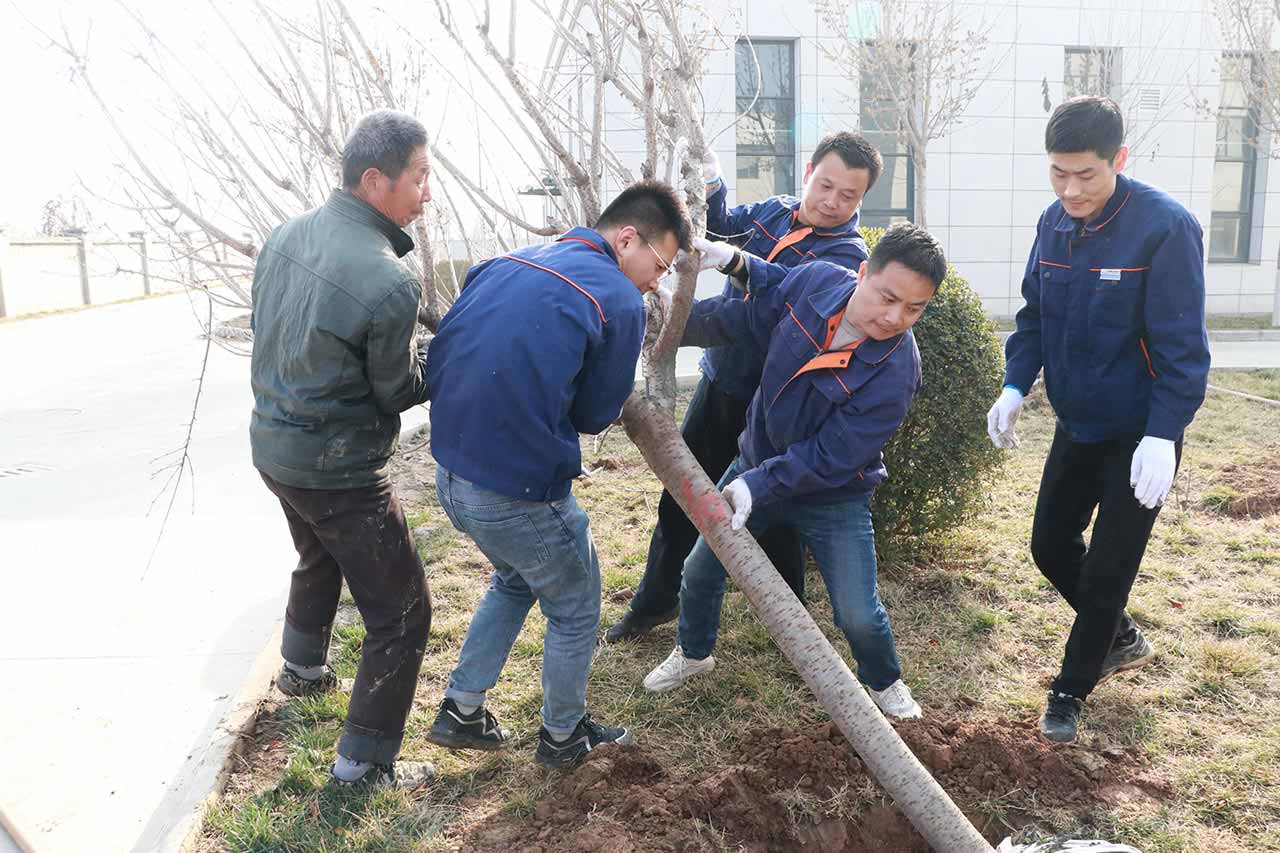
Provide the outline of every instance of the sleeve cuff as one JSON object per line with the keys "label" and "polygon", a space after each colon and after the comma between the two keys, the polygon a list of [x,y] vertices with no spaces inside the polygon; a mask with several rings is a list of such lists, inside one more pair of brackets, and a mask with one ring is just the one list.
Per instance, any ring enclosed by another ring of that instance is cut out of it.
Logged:
{"label": "sleeve cuff", "polygon": [[772,493],[768,485],[768,476],[759,466],[743,473],[740,477],[748,487],[751,493],[753,507],[763,506],[774,501],[776,498]]}

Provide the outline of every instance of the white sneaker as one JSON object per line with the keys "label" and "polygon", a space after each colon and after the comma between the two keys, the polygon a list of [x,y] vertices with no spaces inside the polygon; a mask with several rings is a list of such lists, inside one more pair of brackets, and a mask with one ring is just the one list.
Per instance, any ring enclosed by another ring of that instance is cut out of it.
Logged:
{"label": "white sneaker", "polygon": [[685,657],[681,647],[677,645],[668,657],[645,677],[642,685],[650,692],[663,692],[676,688],[695,675],[709,671],[716,665],[713,655],[701,660],[693,660]]}
{"label": "white sneaker", "polygon": [[922,717],[922,710],[920,706],[914,699],[909,689],[902,680],[898,680],[882,691],[867,688],[868,692],[875,703],[885,715],[901,719],[914,719]]}

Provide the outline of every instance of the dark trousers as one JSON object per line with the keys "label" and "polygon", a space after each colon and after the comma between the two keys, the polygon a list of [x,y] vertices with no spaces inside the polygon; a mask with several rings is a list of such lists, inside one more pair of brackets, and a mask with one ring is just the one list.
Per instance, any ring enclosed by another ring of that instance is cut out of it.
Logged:
{"label": "dark trousers", "polygon": [[[664,489],[659,502],[657,524],[652,535],[645,572],[631,604],[631,611],[639,618],[653,618],[678,606],[683,566],[698,538],[698,532],[669,493]],[[749,403],[724,393],[704,376],[695,390],[682,425],[682,435],[699,464],[713,482],[718,482],[738,454],[738,438],[744,428]],[[759,543],[781,575],[800,600],[804,600],[804,552],[799,533],[792,527],[772,527],[759,538]]]}
{"label": "dark trousers", "polygon": [[[1129,479],[1136,439],[1089,443],[1072,442],[1059,425],[1045,465],[1033,522],[1031,552],[1039,569],[1077,613],[1069,635],[1061,669],[1051,688],[1084,700],[1097,683],[1105,659],[1116,637],[1133,626],[1124,610],[1160,507],[1148,510],[1138,503]],[[1083,534],[1097,509],[1090,542],[1086,545]],[[1180,462],[1182,439],[1174,445]]]}
{"label": "dark trousers", "polygon": [[350,489],[301,489],[284,485],[262,473],[266,486],[279,498],[300,559],[291,580],[281,651],[285,661],[302,667],[324,664],[344,578],[367,628],[338,752],[350,760],[383,763],[394,761],[399,752],[424,653],[431,620],[431,603],[425,575],[400,505],[390,483]]}

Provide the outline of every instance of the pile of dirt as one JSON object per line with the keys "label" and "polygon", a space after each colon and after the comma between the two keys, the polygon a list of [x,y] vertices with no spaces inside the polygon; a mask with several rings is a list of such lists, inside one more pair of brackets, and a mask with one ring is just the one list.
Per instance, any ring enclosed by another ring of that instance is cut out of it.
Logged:
{"label": "pile of dirt", "polygon": [[1227,463],[1214,475],[1212,485],[1202,492],[1201,501],[1208,508],[1235,518],[1255,518],[1273,515],[1280,511],[1280,447],[1273,446],[1264,449],[1246,464]]}
{"label": "pile of dirt", "polygon": [[[818,851],[825,853],[926,853],[930,849],[901,813],[878,794],[863,764],[834,724],[752,730],[730,754],[730,764],[703,779],[679,779],[638,746],[601,748],[572,773],[565,775],[529,816],[492,818],[458,839],[462,853],[501,850],[524,853],[618,853],[711,851],[738,844],[751,853]],[[1035,722],[954,722],[914,721],[897,724],[900,735],[970,818],[993,841],[1010,833],[1009,824],[990,821],[978,804],[999,800],[1005,821],[1016,822],[1018,813],[1057,810],[1084,814],[1102,805],[1147,797],[1154,784],[1138,777],[1139,755],[1126,749],[1052,746],[1039,737]]]}

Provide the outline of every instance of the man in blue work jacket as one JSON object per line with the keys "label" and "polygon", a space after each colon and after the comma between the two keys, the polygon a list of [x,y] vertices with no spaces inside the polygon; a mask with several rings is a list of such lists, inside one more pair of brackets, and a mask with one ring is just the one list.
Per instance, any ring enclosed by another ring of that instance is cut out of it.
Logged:
{"label": "man in blue work jacket", "polygon": [[[1121,113],[1113,100],[1091,96],[1072,99],[1056,108],[1045,131],[1051,182],[1058,199],[1042,213],[1022,283],[1025,306],[1017,313],[1017,328],[1006,344],[1006,386],[988,416],[989,433],[997,448],[1017,447],[1015,423],[1023,401],[1042,367],[1047,395],[1057,416],[1056,430],[1044,470],[1033,522],[1031,551],[1037,565],[1076,612],[1060,671],[1049,692],[1040,728],[1047,738],[1065,743],[1075,740],[1084,701],[1102,678],[1148,663],[1154,652],[1125,609],[1151,530],[1177,470],[1184,432],[1204,399],[1210,360],[1207,342],[1202,228],[1188,210],[1162,191],[1120,174],[1126,161]],[[1096,508],[1097,516],[1088,546],[1082,537]]]}
{"label": "man in blue work jacket", "polygon": [[[901,423],[921,382],[920,356],[910,329],[932,298],[948,269],[941,247],[927,231],[908,223],[889,228],[856,274],[825,261],[801,265],[775,286],[753,291],[749,301],[718,297],[696,302],[682,342],[686,346],[749,342],[766,353],[760,384],[752,399],[737,456],[718,483],[733,512],[731,525],[757,536],[778,525],[794,528],[812,552],[832,602],[835,623],[850,643],[862,681],[883,713],[905,719],[922,714],[903,680],[888,616],[878,594],[875,547],[870,508],[871,493],[887,476],[882,450]],[[672,653],[643,680],[653,693],[673,689],[693,676],[711,670],[727,573],[706,542],[700,537],[684,567],[680,599],[678,642]]]}
{"label": "man in blue work jacket", "polygon": [[[717,157],[711,152],[704,169],[708,193],[707,234],[723,242],[695,239],[704,270],[716,267],[727,274],[722,296],[728,300],[740,300],[748,289],[764,287],[767,276],[779,281],[790,268],[817,258],[854,270],[867,258],[867,247],[857,229],[857,209],[883,169],[880,153],[860,134],[841,132],[822,138],[805,170],[803,198],[776,196],[759,203],[729,208]],[[702,376],[685,415],[681,432],[695,458],[713,481],[720,478],[737,453],[737,438],[745,426],[747,407],[759,383],[765,352],[746,341],[707,348],[701,362]],[[683,565],[699,535],[671,495],[664,490],[659,502],[657,523],[651,540],[645,572],[626,615],[605,634],[607,643],[634,639],[675,618]],[[779,525],[761,537],[761,546],[797,596],[804,601],[804,553],[795,530]]]}
{"label": "man in blue work jacket", "polygon": [[575,227],[553,243],[525,248],[472,267],[464,289],[442,321],[428,351],[427,370],[438,497],[452,524],[469,535],[494,566],[490,586],[478,606],[428,740],[452,748],[499,749],[507,736],[484,705],[487,691],[494,687],[531,606],[537,601],[547,621],[543,653],[543,707],[536,761],[550,769],[574,765],[601,742],[631,742],[629,731],[596,724],[586,712],[586,687],[599,625],[601,586],[599,563],[586,516],[571,493],[572,480],[581,473],[580,433],[597,434],[617,419],[633,386],[645,328],[644,294],[655,289],[681,249],[690,249],[691,227],[683,204],[668,185],[647,180],[628,187],[607,207],[593,228]]}

